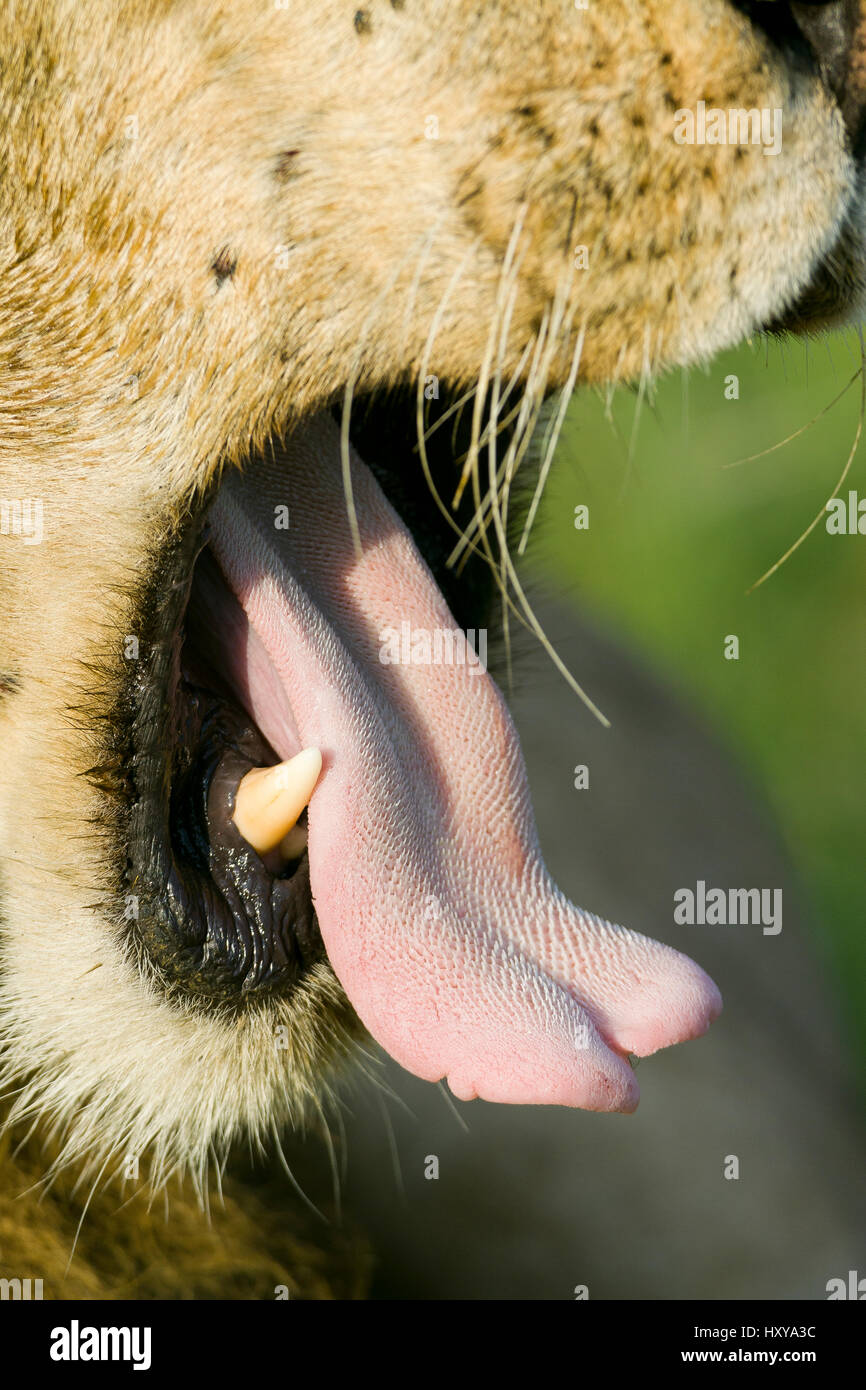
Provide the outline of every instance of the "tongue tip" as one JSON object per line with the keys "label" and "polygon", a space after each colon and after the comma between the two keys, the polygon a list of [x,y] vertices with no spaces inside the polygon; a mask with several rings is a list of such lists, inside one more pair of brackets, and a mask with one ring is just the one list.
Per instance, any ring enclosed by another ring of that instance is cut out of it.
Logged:
{"label": "tongue tip", "polygon": [[681,998],[681,1002],[666,1015],[657,1013],[647,1018],[645,1025],[634,1024],[629,1034],[628,1051],[641,1058],[650,1056],[664,1049],[704,1037],[723,1010],[722,995],[714,983],[698,966],[693,966],[695,977],[691,990]]}
{"label": "tongue tip", "polygon": [[626,1048],[618,1037],[615,1043],[592,1030],[577,1048],[568,1034],[523,1038],[524,1047],[505,1046],[506,1035],[489,1036],[469,1064],[463,1055],[456,1064],[446,1067],[417,1066],[418,1058],[413,1056],[408,1069],[434,1080],[446,1080],[454,1097],[465,1102],[480,1099],[486,1102],[525,1105],[550,1105],[602,1113],[634,1114],[640,1102],[640,1089],[626,1053],[643,1059],[663,1049],[705,1036],[724,1008],[721,993],[709,976],[685,956],[686,976],[679,993],[668,997],[665,1009],[658,1008],[658,999],[642,1021],[633,1020]]}

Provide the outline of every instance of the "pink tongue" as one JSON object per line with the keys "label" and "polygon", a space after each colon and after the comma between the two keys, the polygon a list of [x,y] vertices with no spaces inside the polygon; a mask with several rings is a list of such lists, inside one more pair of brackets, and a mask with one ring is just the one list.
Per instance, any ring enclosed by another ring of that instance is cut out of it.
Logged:
{"label": "pink tongue", "polygon": [[323,414],[289,440],[282,455],[226,479],[211,516],[213,550],[250,623],[242,654],[251,715],[282,758],[307,745],[322,749],[325,770],[309,806],[309,860],[314,901],[329,960],[362,1021],[381,1045],[408,1070],[431,1081],[446,1077],[457,1097],[524,1103],[555,1103],[599,1110],[634,1110],[639,1092],[626,1053],[644,1054],[703,1033],[722,1007],[717,989],[692,961],[671,949],[572,907],[552,881],[541,859],[519,743],[500,693],[487,676],[458,637],[447,661],[455,624],[413,541],[365,465],[352,454],[352,485],[364,554],[357,559],[347,518],[337,426]]}

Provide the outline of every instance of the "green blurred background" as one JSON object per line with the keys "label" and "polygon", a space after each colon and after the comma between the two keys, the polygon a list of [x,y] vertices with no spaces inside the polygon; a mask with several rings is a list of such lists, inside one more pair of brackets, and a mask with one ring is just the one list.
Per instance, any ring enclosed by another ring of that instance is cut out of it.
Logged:
{"label": "green blurred background", "polygon": [[[856,337],[835,336],[807,343],[755,343],[716,359],[707,371],[672,374],[649,395],[621,388],[611,399],[583,390],[573,399],[538,519],[533,565],[558,593],[565,592],[629,641],[706,716],[769,803],[807,892],[817,947],[838,979],[860,1077],[866,1077],[866,936],[863,922],[866,809],[861,762],[866,738],[866,536],[828,535],[824,517],[796,553],[755,592],[746,593],[823,509],[852,450],[862,406],[859,379],[830,411],[824,411],[860,368],[860,346]],[[866,499],[866,443],[858,450],[841,495],[853,488]],[[776,445],[806,424],[809,428],[767,456],[731,467],[744,457]],[[739,636],[740,660],[724,660],[724,638]],[[574,507],[589,505],[590,528],[575,530]],[[726,399],[730,376],[738,377],[739,399]]]}

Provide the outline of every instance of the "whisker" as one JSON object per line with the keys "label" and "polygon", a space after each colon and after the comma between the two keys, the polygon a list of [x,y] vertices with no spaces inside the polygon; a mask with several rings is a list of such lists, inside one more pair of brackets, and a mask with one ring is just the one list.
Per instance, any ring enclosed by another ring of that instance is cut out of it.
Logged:
{"label": "whisker", "polygon": [[807,422],[785,438],[770,447],[722,466],[724,470],[735,468],[763,458],[786,446],[810,429],[822,419],[840,402],[862,374],[864,369],[862,363],[843,388],[834,396],[832,400]]}
{"label": "whisker", "polygon": [[328,1220],[302,1189],[291,1169],[286,1158],[280,1139],[277,1127],[273,1124],[271,1132],[277,1155],[281,1165],[287,1176],[291,1185],[306,1207],[319,1219],[326,1225],[331,1224]]}
{"label": "whisker", "polygon": [[752,593],[763,584],[794,554],[824,517],[827,505],[837,497],[846,480],[858,449],[863,430],[866,413],[866,353],[861,330],[860,334],[861,366],[858,373],[861,383],[860,408],[858,422],[853,443],[840,477],[830,496],[809,525],[781,557],[746,591],[747,595]]}
{"label": "whisker", "polygon": [[620,490],[620,500],[626,495],[631,479],[636,453],[638,436],[644,400],[646,394],[647,382],[650,376],[649,355],[649,342],[650,326],[646,325],[641,375],[634,411],[625,469]]}
{"label": "whisker", "polygon": [[73,1239],[72,1245],[65,1270],[65,1275],[69,1272],[87,1212],[100,1180],[111,1158],[110,1152],[106,1157],[95,1178],[81,1213]]}
{"label": "whisker", "polygon": [[325,1145],[328,1156],[332,1182],[332,1195],[335,1213],[335,1218],[338,1223],[342,1220],[341,1177],[331,1131],[324,1113],[319,1105],[317,1109]]}
{"label": "whisker", "polygon": [[473,416],[472,443],[452,503],[453,511],[459,507],[465,489],[471,473],[477,478],[477,465],[479,449],[480,415],[489,382],[490,366],[497,330],[503,310],[504,288],[513,272],[515,280],[519,269],[519,262],[515,263],[517,249],[528,209],[525,202],[519,206],[503,263],[488,339],[488,344],[481,368]]}
{"label": "whisker", "polygon": [[[478,386],[473,386],[468,390],[456,401],[451,404],[423,434],[423,439],[425,443],[453,416],[461,411],[464,406],[475,394]],[[417,453],[420,448],[421,440],[413,446],[413,452]]]}
{"label": "whisker", "polygon": [[538,508],[547,482],[554,455],[564,422],[568,406],[573,394],[579,370],[585,340],[586,326],[584,322],[579,333],[573,356],[569,375],[560,395],[559,404],[546,447],[539,476],[518,547],[518,555],[524,555]]}
{"label": "whisker", "polygon": [[377,1094],[377,1099],[382,1115],[385,1127],[396,1187],[403,1201],[407,1200],[399,1153],[392,1118],[381,1094]]}
{"label": "whisker", "polygon": [[[538,334],[527,346],[532,349],[532,358],[526,383],[519,407],[517,424],[515,430],[515,439],[519,440],[525,432],[529,414],[529,407],[531,399],[531,384],[535,377],[543,349],[547,320],[546,311]],[[481,519],[477,512],[460,534],[460,539],[446,561],[449,568],[456,565]],[[479,553],[476,547],[473,543],[470,547],[473,553]],[[506,462],[511,454],[511,446],[506,455]],[[503,463],[503,474],[506,465]]]}
{"label": "whisker", "polygon": [[437,1087],[446,1105],[463,1131],[467,1134],[471,1132],[470,1127],[468,1123],[457,1109],[453,1099],[450,1093],[443,1082],[439,1080]]}

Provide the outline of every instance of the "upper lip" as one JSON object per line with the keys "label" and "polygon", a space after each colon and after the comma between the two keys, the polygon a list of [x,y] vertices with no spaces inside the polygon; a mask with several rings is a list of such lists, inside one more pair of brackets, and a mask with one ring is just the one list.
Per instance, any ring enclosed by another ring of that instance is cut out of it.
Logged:
{"label": "upper lip", "polygon": [[[162,551],[140,601],[141,654],[119,703],[127,713],[116,721],[115,762],[124,766],[125,862],[116,865],[119,885],[131,909],[124,913],[134,946],[171,993],[179,989],[190,999],[226,1007],[264,989],[285,989],[324,954],[316,925],[305,862],[286,878],[270,875],[231,822],[231,790],[245,770],[270,759],[266,744],[240,708],[222,699],[222,691],[184,676],[181,660],[182,639],[193,574],[204,543],[204,522],[213,493],[191,514],[182,517]],[[214,782],[225,783],[221,805],[207,793]]]}

